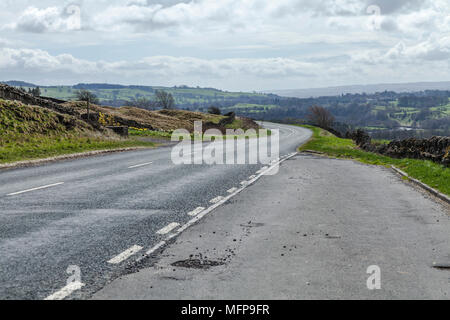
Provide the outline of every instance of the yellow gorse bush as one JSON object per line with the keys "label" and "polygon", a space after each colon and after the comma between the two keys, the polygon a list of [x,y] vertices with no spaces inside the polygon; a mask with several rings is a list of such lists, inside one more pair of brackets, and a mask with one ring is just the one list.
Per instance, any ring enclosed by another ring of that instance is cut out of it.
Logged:
{"label": "yellow gorse bush", "polygon": [[100,112],[99,115],[99,121],[98,119],[99,124],[100,124],[104,126],[120,126],[120,124],[116,122],[115,121],[113,116],[111,115],[106,116],[104,113]]}
{"label": "yellow gorse bush", "polygon": [[130,129],[138,131],[150,131],[146,128],[142,128],[130,127]]}

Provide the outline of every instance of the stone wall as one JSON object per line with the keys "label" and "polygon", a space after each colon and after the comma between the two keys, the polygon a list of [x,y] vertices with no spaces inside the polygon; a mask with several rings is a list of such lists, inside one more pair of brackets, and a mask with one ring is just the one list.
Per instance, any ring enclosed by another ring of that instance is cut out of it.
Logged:
{"label": "stone wall", "polygon": [[407,158],[429,160],[442,164],[446,166],[450,166],[450,137],[433,137],[429,139],[420,139],[412,138],[404,140],[391,142],[388,144],[373,144],[370,136],[364,130],[359,130],[347,133],[347,138],[354,140],[357,145],[363,150],[377,153],[395,158]]}

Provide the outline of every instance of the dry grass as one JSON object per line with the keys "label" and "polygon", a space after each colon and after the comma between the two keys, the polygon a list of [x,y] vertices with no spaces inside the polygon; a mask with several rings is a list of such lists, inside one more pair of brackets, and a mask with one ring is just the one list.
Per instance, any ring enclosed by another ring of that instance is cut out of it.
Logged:
{"label": "dry grass", "polygon": [[[119,118],[139,122],[142,126],[157,130],[168,132],[183,128],[193,132],[194,125],[194,121],[198,121],[218,123],[218,122],[225,117],[221,116],[205,114],[197,112],[178,110],[164,110],[150,111],[133,107],[125,107],[117,108],[102,106],[93,105],[91,110],[94,112],[99,112]],[[84,103],[80,102],[69,102],[64,104],[73,108],[81,114],[86,113],[86,108]]]}

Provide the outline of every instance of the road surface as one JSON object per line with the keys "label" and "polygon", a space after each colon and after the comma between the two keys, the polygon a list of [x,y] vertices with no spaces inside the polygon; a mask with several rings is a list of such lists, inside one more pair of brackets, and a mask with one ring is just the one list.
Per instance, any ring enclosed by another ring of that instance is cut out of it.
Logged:
{"label": "road surface", "polygon": [[155,260],[155,265],[116,280],[94,295],[95,299],[301,299],[450,299],[450,210],[404,182],[389,169],[361,164],[350,161],[298,155],[284,162],[278,175],[264,177],[185,232]]}
{"label": "road surface", "polygon": [[[231,190],[237,188],[260,170],[263,165],[174,165],[171,160],[171,147],[149,150],[121,153],[47,164],[43,166],[2,171],[0,175],[0,299],[37,299],[54,298],[80,299],[88,297],[122,274],[136,270],[152,263],[151,259],[144,259],[137,267],[133,261],[162,242],[172,230],[184,225],[194,217],[200,207],[209,208],[213,199],[217,202]],[[269,129],[279,128],[281,135],[280,155],[284,156],[293,152],[310,137],[310,131],[300,128],[281,125],[268,124]],[[75,283],[83,283],[82,288],[67,287],[68,278]]]}

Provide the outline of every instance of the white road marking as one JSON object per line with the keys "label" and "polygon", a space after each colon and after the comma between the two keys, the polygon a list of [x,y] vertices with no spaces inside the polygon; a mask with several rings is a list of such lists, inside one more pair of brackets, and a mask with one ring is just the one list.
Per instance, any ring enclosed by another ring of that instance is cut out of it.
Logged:
{"label": "white road marking", "polygon": [[233,193],[238,190],[236,187],[230,189],[226,192],[229,193],[231,193],[229,194]]}
{"label": "white road marking", "polygon": [[130,257],[137,253],[143,249],[143,247],[136,245],[126,250],[120,254],[108,261],[108,263],[113,264],[119,264],[126,260]]}
{"label": "white road marking", "polygon": [[44,299],[47,300],[62,300],[73,293],[74,292],[81,289],[81,288],[86,285],[80,282],[72,282],[60,290]]}
{"label": "white road marking", "polygon": [[199,207],[194,210],[188,213],[189,216],[195,216],[202,212],[202,211],[206,209],[203,207]]}
{"label": "white road marking", "polygon": [[224,198],[221,196],[219,196],[215,198],[210,201],[210,203],[215,204],[223,200]]}
{"label": "white road marking", "polygon": [[256,178],[258,176],[255,175],[253,175],[249,177],[249,180],[252,180]]}
{"label": "white road marking", "polygon": [[12,196],[21,194],[33,191],[40,190],[48,188],[53,187],[64,184],[64,182],[59,182],[61,183],[57,183],[49,185],[38,187],[30,189],[17,192],[8,194],[8,196]]}
{"label": "white road marking", "polygon": [[138,168],[141,167],[149,165],[153,163],[154,162],[147,162],[149,163],[145,163],[132,166],[128,167],[128,169]]}
{"label": "white road marking", "polygon": [[[177,236],[199,221],[205,216],[241,192],[247,188],[250,184],[252,183],[248,181],[244,181],[240,184],[244,185],[240,188],[234,188],[229,190],[228,193],[232,193],[226,197],[221,197],[222,199],[217,202],[210,207],[206,209],[196,216],[191,220],[180,228],[177,231],[173,236],[173,237]],[[289,156],[288,158],[281,160],[277,163],[269,167],[264,167],[264,171],[269,170],[269,171],[273,169],[280,164],[290,158]],[[255,182],[262,177],[264,173],[262,173],[255,177],[256,178],[252,181]],[[234,192],[230,192],[234,189]],[[298,153],[294,153],[294,155],[296,154]]]}
{"label": "white road marking", "polygon": [[177,223],[173,222],[175,223],[171,223],[167,226],[156,232],[156,233],[160,235],[164,235],[169,233],[180,225],[181,224]]}
{"label": "white road marking", "polygon": [[146,252],[146,255],[150,255],[152,254],[162,247],[166,244],[166,241],[163,241],[159,243],[155,246]]}
{"label": "white road marking", "polygon": [[[179,228],[176,232],[172,234],[164,241],[162,241],[148,251],[141,257],[136,260],[138,262],[153,254],[155,252],[166,245],[170,239],[172,239],[178,236],[183,232],[199,221],[207,215],[247,188],[249,183],[245,180],[246,185],[239,188],[235,188],[236,190],[228,196],[223,198],[218,202],[214,204],[200,213],[184,225]],[[271,170],[286,160],[291,157],[281,160],[276,164],[270,167],[266,167],[267,170]],[[262,173],[256,177],[254,181],[256,181],[264,175]],[[231,191],[232,189],[228,190]]]}

